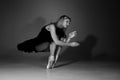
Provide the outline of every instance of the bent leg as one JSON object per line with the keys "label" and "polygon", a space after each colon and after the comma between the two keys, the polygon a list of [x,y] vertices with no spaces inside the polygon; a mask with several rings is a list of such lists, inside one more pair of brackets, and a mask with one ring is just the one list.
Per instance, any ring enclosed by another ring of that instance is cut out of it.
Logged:
{"label": "bent leg", "polygon": [[61,46],[57,46],[57,50],[55,56],[55,63],[54,63],[55,65],[57,61],[61,50],[62,50],[62,47]]}
{"label": "bent leg", "polygon": [[55,43],[51,43],[50,46],[50,55],[48,61],[47,69],[53,68],[52,67],[55,60],[54,56],[56,47],[56,44]]}

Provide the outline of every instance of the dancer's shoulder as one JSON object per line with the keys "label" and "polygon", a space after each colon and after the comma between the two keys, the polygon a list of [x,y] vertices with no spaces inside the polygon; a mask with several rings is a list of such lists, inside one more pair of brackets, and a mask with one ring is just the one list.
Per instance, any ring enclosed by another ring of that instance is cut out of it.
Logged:
{"label": "dancer's shoulder", "polygon": [[55,29],[55,23],[51,23],[45,26],[45,28],[49,31],[53,26]]}

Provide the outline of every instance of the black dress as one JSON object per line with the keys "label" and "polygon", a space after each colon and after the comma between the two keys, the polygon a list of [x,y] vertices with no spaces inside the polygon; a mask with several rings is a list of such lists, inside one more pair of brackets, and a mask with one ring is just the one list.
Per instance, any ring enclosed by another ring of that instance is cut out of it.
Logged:
{"label": "black dress", "polygon": [[[49,51],[49,46],[51,42],[52,44],[53,40],[51,36],[50,31],[49,32],[46,28],[47,25],[43,27],[42,28],[40,32],[37,37],[33,38],[34,39],[27,40],[23,42],[18,44],[17,47],[18,50],[30,53],[31,52],[42,52]],[[55,25],[56,31],[56,32],[58,39],[60,39],[64,37],[65,38],[66,37],[64,28],[61,28],[57,27],[56,23],[50,23],[54,25]],[[48,25],[50,25],[49,23]]]}

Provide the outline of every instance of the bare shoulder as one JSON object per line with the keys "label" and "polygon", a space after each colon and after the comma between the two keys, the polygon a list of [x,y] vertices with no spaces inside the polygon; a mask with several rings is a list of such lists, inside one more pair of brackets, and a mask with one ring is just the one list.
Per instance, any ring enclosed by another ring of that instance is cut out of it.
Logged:
{"label": "bare shoulder", "polygon": [[50,24],[46,26],[46,28],[49,32],[51,29],[52,28],[54,28],[54,24]]}

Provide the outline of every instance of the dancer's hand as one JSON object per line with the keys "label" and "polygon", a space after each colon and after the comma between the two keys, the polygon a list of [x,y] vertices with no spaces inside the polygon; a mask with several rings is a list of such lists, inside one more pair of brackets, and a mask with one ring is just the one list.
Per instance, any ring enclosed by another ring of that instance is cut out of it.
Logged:
{"label": "dancer's hand", "polygon": [[69,38],[72,38],[76,36],[77,35],[77,31],[72,31],[74,32],[69,33]]}
{"label": "dancer's hand", "polygon": [[71,47],[75,47],[81,45],[77,42],[71,42],[70,45]]}

